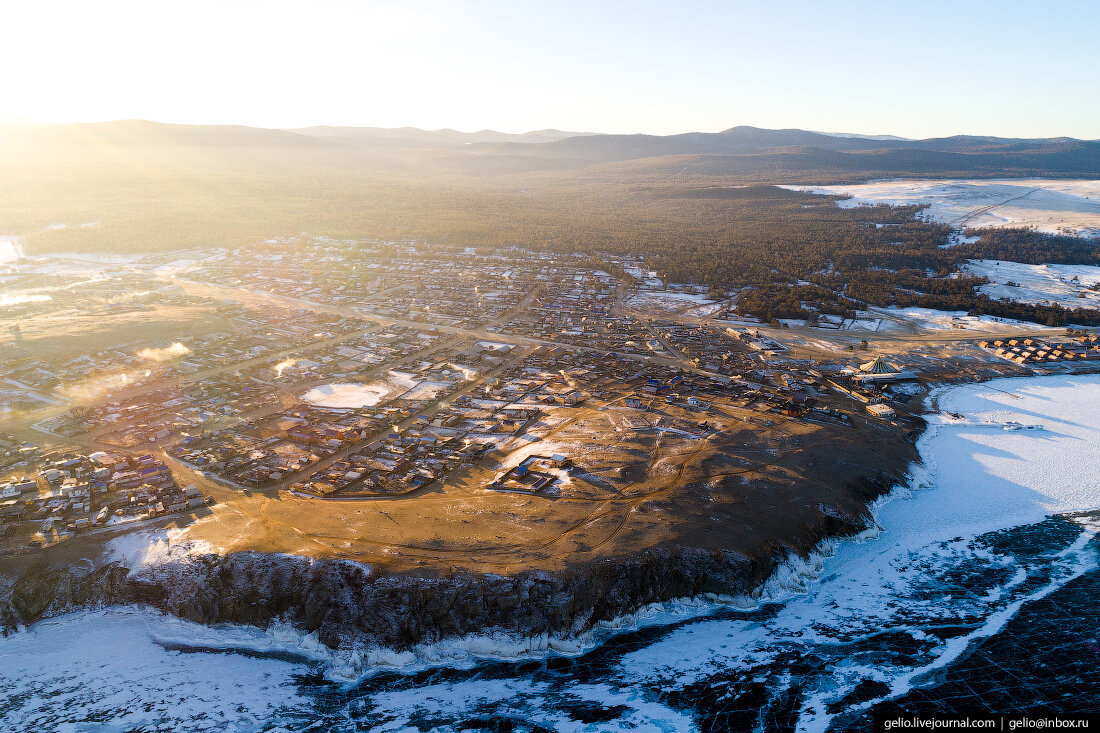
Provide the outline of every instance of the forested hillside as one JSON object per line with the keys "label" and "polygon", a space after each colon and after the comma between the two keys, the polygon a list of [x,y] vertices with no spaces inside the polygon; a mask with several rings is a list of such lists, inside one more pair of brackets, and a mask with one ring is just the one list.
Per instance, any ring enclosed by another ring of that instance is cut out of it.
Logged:
{"label": "forested hillside", "polygon": [[88,250],[135,252],[211,246],[235,246],[298,233],[354,238],[414,239],[455,246],[521,246],[567,252],[641,255],[666,278],[738,290],[743,310],[766,318],[807,316],[803,303],[827,312],[848,312],[866,303],[928,306],[973,311],[1055,323],[1096,322],[1095,312],[1073,313],[1061,309],[998,303],[974,293],[974,281],[944,278],[968,257],[1025,261],[1100,264],[1100,247],[1094,242],[1010,230],[988,233],[979,242],[946,248],[949,228],[915,220],[916,207],[837,208],[834,199],[762,185],[761,181],[817,183],[878,175],[932,175],[964,166],[974,175],[1100,175],[1098,143],[1069,140],[1009,141],[990,138],[953,138],[931,141],[877,140],[747,128],[679,136],[571,136],[553,130],[521,136],[332,128],[286,131],[233,127],[188,127],[132,121],[3,131],[0,150],[0,233],[20,235],[29,251]]}

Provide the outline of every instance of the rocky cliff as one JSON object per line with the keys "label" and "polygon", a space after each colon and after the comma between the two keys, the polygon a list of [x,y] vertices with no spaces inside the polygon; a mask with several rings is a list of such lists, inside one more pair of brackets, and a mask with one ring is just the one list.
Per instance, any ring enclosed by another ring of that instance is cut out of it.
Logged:
{"label": "rocky cliff", "polygon": [[[792,552],[805,555],[825,537],[853,534],[863,529],[870,517],[829,512],[814,526],[802,526],[795,541],[760,548],[755,555],[678,546],[650,548],[628,557],[577,565],[561,572],[531,571],[506,576],[471,572],[396,574],[351,561],[254,552],[192,555],[131,569],[118,562],[84,563],[69,566],[31,565],[0,587],[0,627],[5,633],[40,619],[83,608],[122,604],[142,604],[202,624],[227,623],[263,625],[279,619],[316,633],[323,644],[336,648],[347,642],[401,649],[450,637],[498,631],[525,637],[547,634],[566,638],[654,603],[709,594],[731,596],[751,595]],[[865,481],[857,488],[866,502],[889,488],[887,483]]]}
{"label": "rocky cliff", "polygon": [[657,601],[709,593],[737,595],[747,593],[765,579],[773,563],[728,553],[706,554],[685,550],[652,552],[633,559],[587,567],[565,573],[528,572],[508,577],[462,573],[442,577],[388,576],[356,563],[250,552],[193,557],[132,572],[117,562],[94,568],[34,567],[11,584],[0,601],[0,622],[8,631],[38,619],[81,608],[118,604],[144,604],[201,624],[225,622],[261,625],[280,618],[317,632],[322,642],[333,647],[351,639],[396,648],[495,629],[522,635],[575,633]]}

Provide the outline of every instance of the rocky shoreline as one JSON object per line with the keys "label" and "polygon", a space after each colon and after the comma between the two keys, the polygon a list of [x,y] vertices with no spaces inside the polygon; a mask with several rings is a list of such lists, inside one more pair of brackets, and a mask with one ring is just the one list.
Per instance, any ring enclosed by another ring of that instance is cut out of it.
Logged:
{"label": "rocky shoreline", "polygon": [[[570,637],[654,603],[701,596],[747,596],[762,585],[791,552],[806,555],[824,539],[855,534],[865,529],[870,517],[830,514],[816,527],[804,527],[796,546],[763,547],[753,558],[734,551],[715,551],[684,547],[658,547],[640,551],[636,556],[578,565],[560,573],[534,570],[507,576],[464,571],[447,574],[393,574],[353,561],[253,552],[194,555],[132,570],[120,562],[66,566],[34,565],[0,589],[0,626],[5,634],[36,621],[85,608],[140,604],[201,624],[231,623],[263,626],[277,620],[294,624],[334,649],[352,643],[400,650],[453,637],[497,631],[525,638],[542,634]],[[889,490],[893,483],[883,476],[853,488],[866,503]]]}

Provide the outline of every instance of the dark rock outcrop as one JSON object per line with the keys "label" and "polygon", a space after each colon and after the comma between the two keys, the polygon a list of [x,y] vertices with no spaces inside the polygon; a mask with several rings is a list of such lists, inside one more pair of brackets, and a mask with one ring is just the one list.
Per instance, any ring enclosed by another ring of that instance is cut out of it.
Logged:
{"label": "dark rock outcrop", "polygon": [[349,640],[400,648],[453,636],[496,630],[524,635],[577,633],[651,603],[703,594],[744,595],[764,581],[777,558],[752,559],[735,553],[676,549],[649,551],[636,558],[594,564],[559,573],[532,571],[510,576],[464,573],[435,577],[379,574],[354,562],[246,552],[224,556],[204,555],[132,571],[116,563],[93,568],[35,567],[0,592],[0,622],[6,630],[78,608],[140,603],[203,624],[225,622],[262,625],[281,618],[318,633],[322,642],[333,647]]}

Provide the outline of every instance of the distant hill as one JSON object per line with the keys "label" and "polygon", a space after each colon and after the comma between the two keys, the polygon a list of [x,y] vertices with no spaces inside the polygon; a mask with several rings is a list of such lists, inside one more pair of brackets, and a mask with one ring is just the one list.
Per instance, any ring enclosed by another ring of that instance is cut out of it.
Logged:
{"label": "distant hill", "polygon": [[137,120],[85,124],[0,127],[0,161],[15,165],[22,158],[45,164],[60,155],[67,166],[134,163],[134,151],[165,164],[199,166],[243,165],[251,169],[333,168],[367,174],[511,176],[537,174],[561,175],[605,181],[616,176],[680,176],[701,175],[751,182],[819,182],[905,176],[987,177],[992,176],[1062,176],[1100,177],[1100,142],[1068,138],[1026,139],[968,136],[915,140],[885,136],[861,136],[790,129],[774,130],[742,126],[715,133],[688,133],[668,136],[577,133],[549,129],[513,135],[488,130],[466,133],[448,129],[429,131],[414,128],[320,127],[286,130],[216,125],[176,125]]}
{"label": "distant hill", "polygon": [[[539,161],[568,161],[577,166],[629,161],[647,161],[674,156],[719,156],[705,165],[712,175],[752,175],[778,170],[785,174],[805,171],[815,177],[861,173],[871,176],[933,175],[968,176],[1001,176],[1042,175],[1100,177],[1100,143],[1069,138],[1025,139],[967,136],[920,140],[878,137],[871,138],[818,133],[801,130],[771,130],[742,126],[715,133],[693,133],[665,136],[639,135],[600,135],[576,137],[521,147],[510,143],[482,146],[477,153],[487,158],[499,155],[528,157],[532,171],[540,167]],[[752,156],[733,160],[728,156]]]}
{"label": "distant hill", "polygon": [[549,142],[571,137],[592,135],[596,133],[568,132],[552,129],[548,129],[516,134],[485,130],[468,133],[461,132],[446,128],[430,131],[410,127],[392,128],[322,126],[295,129],[289,131],[312,136],[334,138],[373,138],[410,141],[426,143],[458,144],[515,142],[516,143],[536,143]]}
{"label": "distant hill", "polygon": [[836,137],[849,138],[855,138],[871,140],[894,141],[902,141],[911,140],[911,138],[907,138],[891,135],[871,135],[851,133],[835,132],[824,132],[816,131],[822,134]]}
{"label": "distant hill", "polygon": [[[142,251],[180,247],[240,244],[301,232],[346,236],[416,237],[438,242],[523,243],[534,246],[627,247],[632,242],[693,238],[702,243],[730,237],[730,218],[744,217],[726,199],[694,198],[700,188],[778,184],[827,184],[896,177],[990,177],[1035,176],[1100,178],[1100,142],[1067,138],[1023,139],[971,136],[916,140],[737,127],[720,132],[662,136],[585,134],[548,130],[519,134],[438,130],[323,127],[289,130],[217,125],[176,125],[137,120],[85,124],[0,127],[0,234],[22,235],[29,251],[60,250]],[[773,194],[761,188],[755,195],[763,201]],[[96,222],[94,227],[51,225]]]}
{"label": "distant hill", "polygon": [[80,146],[88,150],[108,146],[207,146],[234,147],[280,146],[287,147],[324,145],[323,141],[285,131],[236,125],[189,125],[169,124],[140,120],[120,120],[105,122],[39,126],[29,125],[13,126],[0,130],[6,143],[18,145],[65,145]]}

